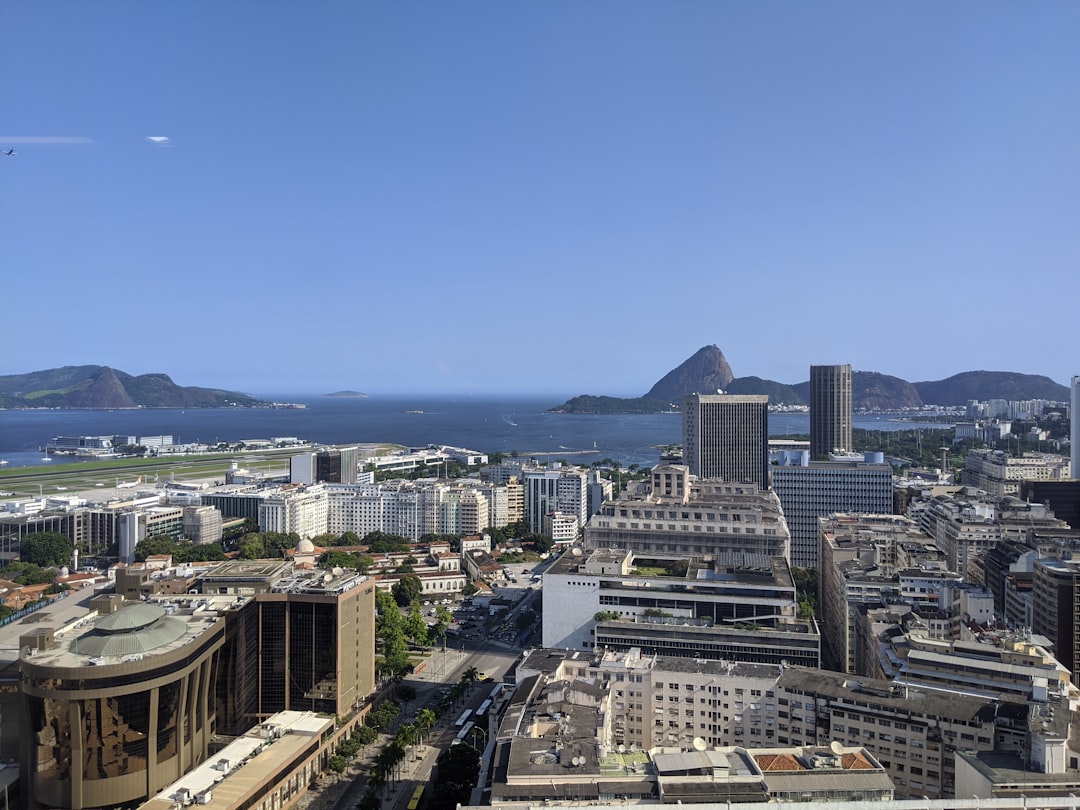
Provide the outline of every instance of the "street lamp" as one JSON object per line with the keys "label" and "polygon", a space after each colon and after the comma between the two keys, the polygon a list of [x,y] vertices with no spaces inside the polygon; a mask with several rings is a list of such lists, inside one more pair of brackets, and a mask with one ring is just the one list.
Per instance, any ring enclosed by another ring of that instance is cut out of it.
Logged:
{"label": "street lamp", "polygon": [[484,741],[486,748],[487,736],[487,732],[483,729],[478,726],[474,726],[471,732],[473,747],[476,748],[476,744],[475,742],[477,733],[482,734]]}

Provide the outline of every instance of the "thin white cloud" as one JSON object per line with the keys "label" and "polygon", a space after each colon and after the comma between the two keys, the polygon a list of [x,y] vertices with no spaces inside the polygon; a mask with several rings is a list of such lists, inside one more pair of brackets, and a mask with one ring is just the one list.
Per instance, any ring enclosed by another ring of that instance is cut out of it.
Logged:
{"label": "thin white cloud", "polygon": [[0,136],[0,144],[18,144],[22,145],[35,144],[81,144],[94,143],[92,138],[80,136]]}
{"label": "thin white cloud", "polygon": [[146,136],[145,140],[150,142],[157,146],[172,146],[171,138],[167,136]]}

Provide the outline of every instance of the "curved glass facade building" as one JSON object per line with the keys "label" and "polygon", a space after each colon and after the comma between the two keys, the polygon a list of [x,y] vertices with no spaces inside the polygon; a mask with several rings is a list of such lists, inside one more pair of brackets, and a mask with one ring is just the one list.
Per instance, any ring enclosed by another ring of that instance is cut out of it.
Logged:
{"label": "curved glass facade building", "polygon": [[225,637],[225,619],[191,599],[181,605],[127,602],[114,611],[59,634],[57,639],[29,637],[21,640],[22,689],[31,738],[23,753],[33,807],[85,808],[122,806],[143,801],[206,759],[215,724],[214,686]]}

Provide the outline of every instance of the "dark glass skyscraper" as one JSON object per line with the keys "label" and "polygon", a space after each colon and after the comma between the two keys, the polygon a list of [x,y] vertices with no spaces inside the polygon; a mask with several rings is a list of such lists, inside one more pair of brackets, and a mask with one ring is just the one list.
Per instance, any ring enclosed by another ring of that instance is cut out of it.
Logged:
{"label": "dark glass skyscraper", "polygon": [[692,394],[684,399],[683,423],[684,461],[691,474],[703,479],[716,479],[736,483],[754,483],[763,489],[769,489],[768,434],[768,397],[764,395],[712,395]]}
{"label": "dark glass skyscraper", "polygon": [[849,451],[853,449],[852,432],[852,368],[850,364],[810,366],[810,450],[812,459],[827,459],[829,453],[838,450]]}

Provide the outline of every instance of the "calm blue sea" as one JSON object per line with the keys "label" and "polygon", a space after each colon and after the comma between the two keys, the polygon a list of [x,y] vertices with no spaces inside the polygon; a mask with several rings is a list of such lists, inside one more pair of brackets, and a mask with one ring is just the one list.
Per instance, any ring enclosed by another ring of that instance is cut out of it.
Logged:
{"label": "calm blue sea", "polygon": [[[411,446],[446,444],[485,452],[566,453],[566,460],[588,463],[606,456],[626,464],[652,465],[657,461],[657,447],[681,442],[681,417],[677,414],[633,415],[571,415],[546,413],[546,409],[565,401],[566,397],[370,397],[362,400],[275,394],[258,394],[264,400],[307,404],[306,409],[158,409],[101,411],[29,410],[0,411],[0,455],[11,467],[43,465],[41,447],[58,435],[171,435],[177,443],[297,437],[317,443],[388,442]],[[807,414],[770,414],[770,435],[804,434],[810,432]],[[913,425],[857,415],[854,426],[885,430],[907,429]]]}

